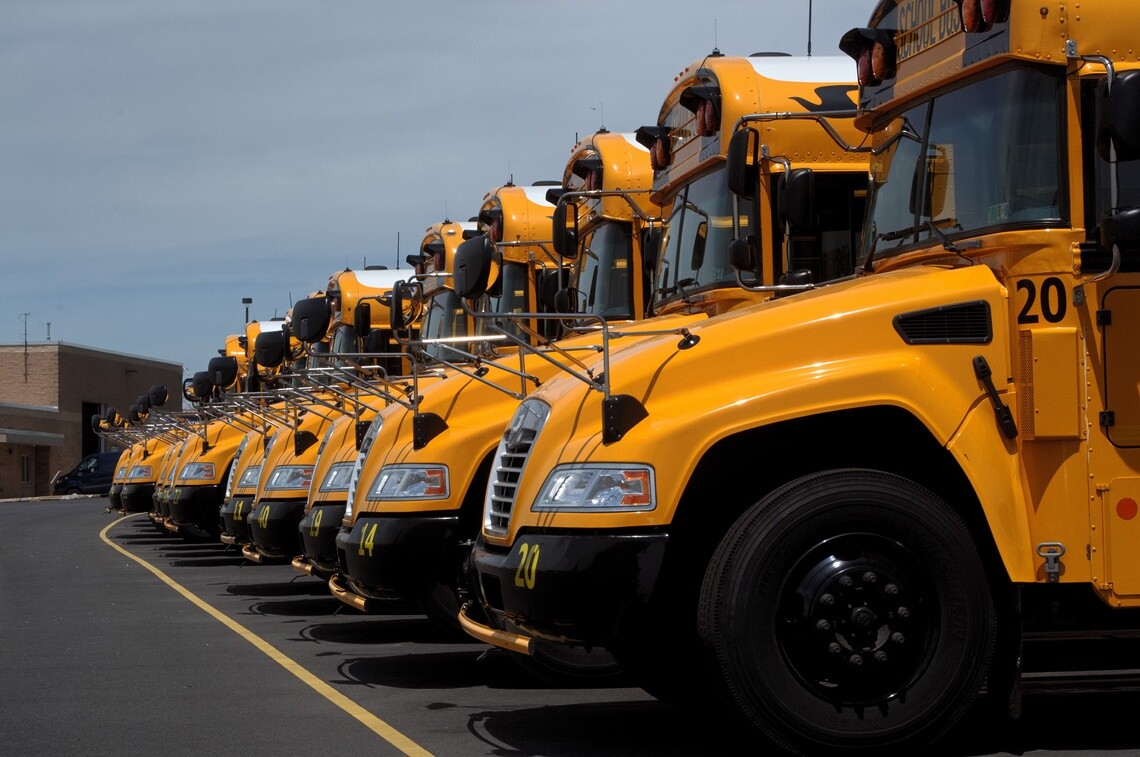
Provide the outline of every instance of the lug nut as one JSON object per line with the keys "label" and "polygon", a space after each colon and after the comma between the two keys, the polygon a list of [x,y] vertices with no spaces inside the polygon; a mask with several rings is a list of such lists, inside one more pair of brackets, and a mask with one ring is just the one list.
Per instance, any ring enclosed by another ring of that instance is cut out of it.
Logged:
{"label": "lug nut", "polygon": [[888,661],[888,655],[884,651],[880,650],[874,653],[874,658],[878,663],[882,664],[886,664]]}
{"label": "lug nut", "polygon": [[848,661],[852,666],[858,667],[863,665],[864,661],[862,656],[858,654],[852,654]]}
{"label": "lug nut", "polygon": [[840,644],[836,642],[829,643],[828,649],[829,653],[833,655],[838,655],[842,652],[842,648]]}
{"label": "lug nut", "polygon": [[828,606],[832,606],[835,602],[835,597],[829,593],[825,593],[819,597],[819,601],[821,605]]}
{"label": "lug nut", "polygon": [[864,583],[869,584],[875,584],[878,579],[877,575],[871,571],[867,571],[862,575],[862,579]]}
{"label": "lug nut", "polygon": [[908,608],[904,606],[898,608],[897,613],[899,617],[905,619],[910,617],[910,612]]}
{"label": "lug nut", "polygon": [[890,639],[893,643],[901,645],[905,643],[906,640],[904,635],[900,632],[895,632],[891,634]]}
{"label": "lug nut", "polygon": [[831,629],[831,625],[829,621],[825,619],[820,619],[815,626],[818,631],[828,631]]}
{"label": "lug nut", "polygon": [[838,583],[845,588],[850,588],[853,584],[853,580],[847,575],[843,575],[838,579]]}
{"label": "lug nut", "polygon": [[884,593],[890,596],[894,596],[899,594],[899,588],[896,584],[890,583],[884,587]]}

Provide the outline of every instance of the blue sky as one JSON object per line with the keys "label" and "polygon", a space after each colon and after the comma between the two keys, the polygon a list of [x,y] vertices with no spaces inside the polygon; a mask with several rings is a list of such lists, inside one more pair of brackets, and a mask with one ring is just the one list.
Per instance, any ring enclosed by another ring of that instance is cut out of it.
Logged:
{"label": "blue sky", "polygon": [[[251,318],[283,316],[290,303],[322,288],[333,271],[367,264],[395,265],[418,247],[424,228],[447,217],[464,220],[476,211],[485,193],[513,178],[517,184],[559,179],[576,138],[600,128],[628,132],[654,120],[677,72],[715,47],[729,56],[769,51],[807,54],[809,1],[596,2],[384,2],[4,0],[0,13],[0,343],[31,341],[62,341],[182,363],[187,376],[205,365],[244,320],[243,297],[252,297]],[[812,0],[812,55],[836,55],[840,34],[867,21],[874,4],[857,0]]]}

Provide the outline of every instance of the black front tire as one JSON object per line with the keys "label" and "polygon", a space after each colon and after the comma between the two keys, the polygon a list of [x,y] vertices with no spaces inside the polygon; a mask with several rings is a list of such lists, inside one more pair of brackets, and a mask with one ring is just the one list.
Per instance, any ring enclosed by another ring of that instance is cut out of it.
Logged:
{"label": "black front tire", "polygon": [[989,671],[997,633],[997,614],[978,549],[961,517],[938,496],[908,480],[878,471],[847,469],[806,476],[770,494],[747,511],[726,534],[708,566],[701,594],[698,624],[703,643],[712,658],[717,684],[732,708],[753,727],[784,748],[801,753],[914,753],[937,740],[965,714]]}

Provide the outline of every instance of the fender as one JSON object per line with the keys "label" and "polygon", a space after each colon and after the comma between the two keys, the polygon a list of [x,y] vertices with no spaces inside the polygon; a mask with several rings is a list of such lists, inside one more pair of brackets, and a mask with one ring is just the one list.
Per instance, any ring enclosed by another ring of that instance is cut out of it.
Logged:
{"label": "fender", "polygon": [[[602,444],[599,397],[555,379],[534,393],[533,398],[556,407],[535,442],[526,466],[542,473],[522,476],[516,508],[529,509],[550,469],[559,464],[610,462],[650,463],[654,471],[657,498],[654,510],[612,514],[552,512],[511,517],[512,527],[662,527],[671,522],[687,483],[702,459],[719,441],[776,423],[857,408],[896,407],[915,417],[937,443],[945,448],[973,414],[953,453],[976,488],[995,477],[962,463],[965,454],[988,455],[992,445],[1011,457],[972,366],[972,357],[983,354],[998,376],[1010,376],[1005,290],[985,265],[956,268],[913,268],[830,286],[826,290],[764,303],[694,325],[690,330],[702,340],[695,348],[680,352],[672,339],[649,340],[629,348],[611,361],[612,392],[634,395],[649,413],[616,444]],[[951,303],[984,302],[990,315],[989,341],[968,343],[907,344],[894,327],[894,317]],[[987,492],[982,506],[991,519],[1024,499],[1007,485]],[[1007,514],[997,531],[1008,535],[1009,546],[1027,538],[1027,525]],[[859,445],[859,429],[851,429],[850,445]],[[1024,570],[1013,561],[1010,573]]]}

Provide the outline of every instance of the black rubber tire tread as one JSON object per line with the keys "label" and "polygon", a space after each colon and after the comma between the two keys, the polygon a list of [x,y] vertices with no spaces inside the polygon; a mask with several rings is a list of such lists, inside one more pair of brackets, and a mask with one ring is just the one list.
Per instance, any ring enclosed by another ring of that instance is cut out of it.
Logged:
{"label": "black rubber tire tread", "polygon": [[[698,616],[699,631],[723,697],[744,720],[782,748],[801,754],[913,754],[938,740],[967,712],[988,672],[997,639],[997,615],[982,561],[964,521],[948,504],[923,487],[893,474],[865,469],[840,469],[805,476],[771,493],[747,510],[728,531],[709,562],[702,587]],[[778,624],[781,589],[792,584],[791,576],[823,540],[843,535],[887,546],[885,550],[921,557],[917,567],[938,611],[930,627],[938,642],[920,647],[924,655],[903,695],[870,707],[837,706],[817,693],[784,654]]]}

